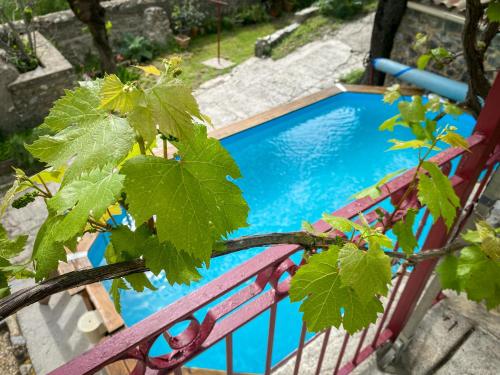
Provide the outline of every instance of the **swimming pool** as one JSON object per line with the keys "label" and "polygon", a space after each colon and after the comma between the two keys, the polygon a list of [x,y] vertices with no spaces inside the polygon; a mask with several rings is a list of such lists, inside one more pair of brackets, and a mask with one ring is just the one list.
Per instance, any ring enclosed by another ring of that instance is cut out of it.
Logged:
{"label": "swimming pool", "polygon": [[[384,105],[380,94],[342,93],[320,101],[301,109],[226,138],[222,142],[236,160],[244,177],[237,182],[242,189],[250,207],[249,227],[236,232],[234,236],[277,231],[287,231],[300,229],[302,219],[313,222],[320,218],[323,212],[331,212],[345,205],[353,194],[362,188],[372,184],[389,172],[415,166],[415,152],[411,150],[392,152],[386,152],[389,138],[409,139],[410,135],[407,129],[397,129],[392,133],[378,131],[378,125],[397,112],[396,105]],[[127,325],[132,325],[180,298],[253,256],[263,249],[254,249],[214,259],[209,270],[202,271],[204,281],[187,286],[169,286],[162,277],[148,276],[158,290],[154,292],[148,291],[139,294],[127,291],[122,293],[122,315]],[[234,372],[263,373],[266,346],[264,342],[268,328],[269,316],[267,312],[235,332],[233,338]],[[273,356],[274,364],[296,348],[301,329],[301,316],[298,310],[299,305],[283,301],[278,308]],[[186,366],[225,370],[225,343],[221,342],[189,362]],[[458,125],[462,135],[470,135],[475,121],[465,114],[458,120],[446,116],[440,122]],[[101,263],[106,237],[100,237],[91,248],[89,255],[94,265]],[[153,356],[170,352],[165,342],[159,340],[150,351]],[[195,314],[200,321],[215,302]]]}

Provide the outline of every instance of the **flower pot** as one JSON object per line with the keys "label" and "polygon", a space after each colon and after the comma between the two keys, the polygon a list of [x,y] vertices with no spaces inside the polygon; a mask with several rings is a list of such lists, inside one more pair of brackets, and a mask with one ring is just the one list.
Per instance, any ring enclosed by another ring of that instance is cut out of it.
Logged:
{"label": "flower pot", "polygon": [[183,34],[178,34],[180,35],[175,36],[175,39],[180,48],[184,49],[188,48],[191,39],[192,38],[188,36]]}

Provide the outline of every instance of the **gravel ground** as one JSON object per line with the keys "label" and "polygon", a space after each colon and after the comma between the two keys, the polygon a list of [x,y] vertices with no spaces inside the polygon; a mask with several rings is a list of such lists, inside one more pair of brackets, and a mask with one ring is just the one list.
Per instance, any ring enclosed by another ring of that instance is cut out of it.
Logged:
{"label": "gravel ground", "polygon": [[15,375],[19,374],[19,367],[13,353],[9,337],[9,333],[5,326],[4,328],[0,328],[0,374],[5,375]]}

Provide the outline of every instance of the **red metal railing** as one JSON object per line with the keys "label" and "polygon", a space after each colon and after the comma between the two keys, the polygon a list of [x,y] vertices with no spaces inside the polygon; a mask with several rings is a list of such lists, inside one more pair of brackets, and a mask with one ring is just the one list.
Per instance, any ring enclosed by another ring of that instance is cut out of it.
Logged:
{"label": "red metal railing", "polygon": [[[138,361],[133,374],[180,372],[181,366],[223,339],[226,344],[226,367],[228,375],[233,373],[233,357],[235,353],[233,345],[233,333],[265,311],[270,311],[268,336],[261,343],[267,346],[266,358],[262,358],[266,375],[292,362],[294,375],[300,373],[305,351],[312,345],[318,345],[319,355],[315,362],[315,373],[327,372],[337,374],[346,374],[350,372],[384,343],[396,338],[411,314],[437,261],[429,260],[418,264],[410,273],[403,265],[394,277],[391,292],[385,303],[385,311],[375,324],[353,337],[345,333],[336,358],[330,348],[341,342],[333,340],[340,332],[328,329],[306,342],[306,326],[302,324],[299,341],[296,350],[273,367],[272,362],[277,310],[281,301],[288,297],[290,277],[280,281],[284,274],[293,275],[299,266],[289,258],[302,249],[294,245],[280,245],[271,247],[189,295],[166,307],[137,324],[114,335],[87,352],[52,372],[57,375],[78,374],[91,374],[116,361],[130,359]],[[432,158],[444,171],[451,172],[452,161],[457,160],[458,166],[450,179],[464,207],[482,171],[487,171],[473,197],[477,199],[500,156],[500,110],[496,107],[500,101],[500,77],[495,82],[472,136],[468,138],[470,152],[455,148],[444,151]],[[355,201],[336,211],[335,215],[353,219],[361,212],[373,221],[376,216],[374,210],[384,202],[398,202],[410,182],[413,172],[409,171],[383,187],[381,196],[375,200],[365,198]],[[442,221],[438,221],[429,229],[422,250],[442,247],[448,239],[447,231]],[[172,350],[169,354],[154,357],[149,354],[150,347],[162,335]],[[227,297],[210,309],[201,323],[193,316],[196,312],[221,297]],[[189,327],[178,336],[172,337],[168,331],[173,325],[183,321],[189,321]],[[409,197],[398,215],[403,216],[410,207],[422,210],[415,197]],[[420,237],[429,218],[428,212],[423,212],[417,233]],[[328,232],[332,227],[320,220],[314,226],[317,231]],[[253,280],[250,284],[234,292],[239,286]],[[328,356],[329,365],[325,367],[325,361]]]}

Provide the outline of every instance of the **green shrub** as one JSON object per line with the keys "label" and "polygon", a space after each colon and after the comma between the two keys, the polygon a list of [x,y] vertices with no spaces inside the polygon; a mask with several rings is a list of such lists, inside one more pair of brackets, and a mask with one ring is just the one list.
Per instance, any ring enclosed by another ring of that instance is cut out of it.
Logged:
{"label": "green shrub", "polygon": [[24,145],[31,143],[42,135],[49,134],[46,129],[38,127],[38,128],[31,129],[5,136],[0,134],[0,161],[9,160],[13,160],[14,166],[33,171],[43,168],[43,164],[35,159],[25,148]]}
{"label": "green shrub", "polygon": [[361,68],[357,68],[352,70],[346,74],[341,77],[340,78],[340,82],[348,84],[358,84],[361,80],[364,74],[365,70],[365,69]]}
{"label": "green shrub", "polygon": [[124,58],[133,62],[146,62],[152,60],[158,52],[158,48],[149,40],[142,36],[136,36],[129,34],[125,34],[122,40],[118,44],[118,51]]}
{"label": "green shrub", "polygon": [[244,8],[236,14],[235,18],[237,23],[244,25],[249,25],[269,21],[270,17],[266,10],[264,6],[260,4],[255,4],[248,7]]}
{"label": "green shrub", "polygon": [[315,0],[292,0],[291,3],[293,4],[293,8],[297,10],[303,9],[309,7],[315,3],[317,1]]}
{"label": "green shrub", "polygon": [[341,19],[345,19],[350,18],[362,12],[363,10],[363,1],[359,0],[319,0],[318,4],[320,8],[321,13],[327,16],[331,16],[336,17]]}

